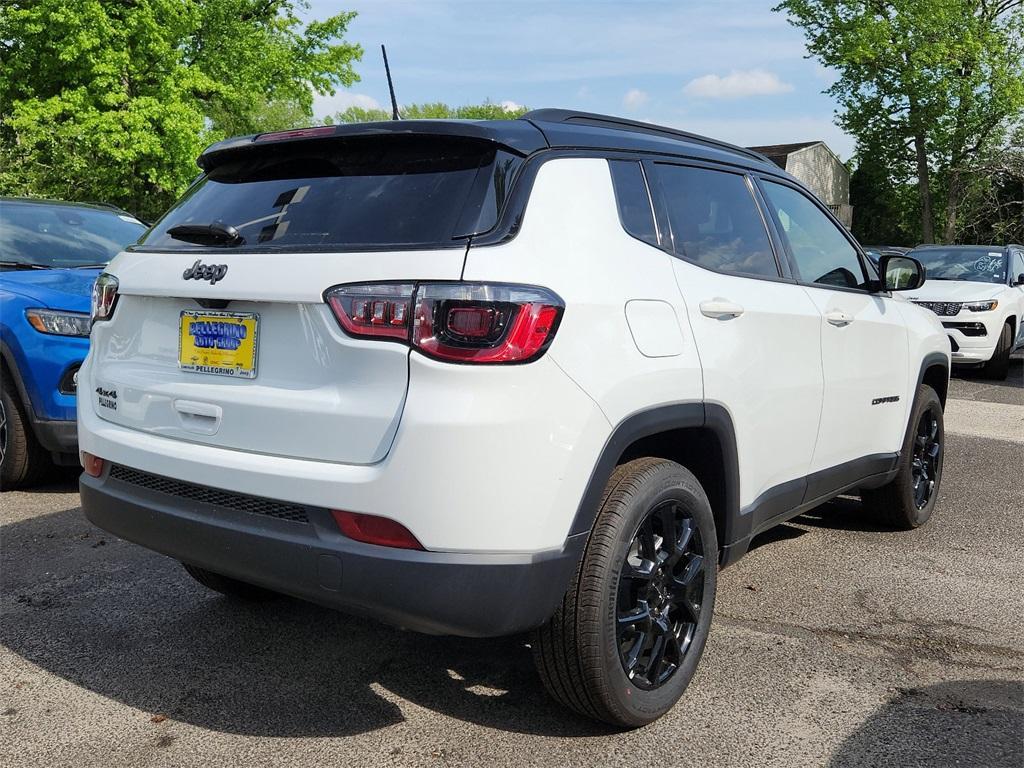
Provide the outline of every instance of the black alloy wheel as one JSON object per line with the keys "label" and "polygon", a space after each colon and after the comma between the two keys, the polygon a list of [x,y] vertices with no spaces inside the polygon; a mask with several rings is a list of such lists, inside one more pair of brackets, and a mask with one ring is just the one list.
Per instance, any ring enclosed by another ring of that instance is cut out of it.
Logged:
{"label": "black alloy wheel", "polygon": [[700,615],[703,593],[705,562],[700,534],[693,520],[678,502],[671,500],[662,503],[645,516],[630,545],[618,585],[617,636],[620,659],[628,678],[640,689],[653,690],[665,684],[677,671],[692,643]]}
{"label": "black alloy wheel", "polygon": [[547,691],[557,700],[578,713],[619,727],[632,728],[648,724],[672,709],[692,680],[707,640],[714,611],[719,551],[714,515],[706,493],[693,473],[677,463],[658,457],[641,457],[618,465],[609,477],[577,571],[553,616],[532,634],[531,645],[537,669]]}
{"label": "black alloy wheel", "polygon": [[939,418],[934,412],[933,408],[929,407],[920,416],[916,430],[911,467],[912,473],[912,489],[915,507],[920,510],[927,506],[935,491],[941,467],[940,459],[942,448],[939,430]]}
{"label": "black alloy wheel", "polygon": [[944,457],[944,429],[943,404],[935,389],[923,383],[919,388],[909,415],[903,444],[895,466],[896,474],[882,486],[861,488],[860,494],[865,504],[884,525],[906,530],[918,528],[929,520],[936,506],[940,490]]}

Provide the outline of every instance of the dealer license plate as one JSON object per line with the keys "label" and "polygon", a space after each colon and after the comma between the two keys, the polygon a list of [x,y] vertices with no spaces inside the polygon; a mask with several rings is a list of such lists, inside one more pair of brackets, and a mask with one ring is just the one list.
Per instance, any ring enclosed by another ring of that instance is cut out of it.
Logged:
{"label": "dealer license plate", "polygon": [[178,356],[179,368],[187,371],[251,379],[256,377],[257,369],[258,332],[259,315],[253,313],[237,313],[181,311],[180,318]]}

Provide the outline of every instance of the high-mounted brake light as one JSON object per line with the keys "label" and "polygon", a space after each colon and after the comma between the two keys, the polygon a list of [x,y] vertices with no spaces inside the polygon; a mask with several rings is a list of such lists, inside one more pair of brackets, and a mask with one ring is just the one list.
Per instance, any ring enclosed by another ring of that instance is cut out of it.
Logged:
{"label": "high-mounted brake light", "polygon": [[267,133],[258,135],[253,142],[266,142],[287,140],[291,139],[312,137],[326,135],[333,135],[336,131],[335,126],[324,126],[320,127],[308,128]]}
{"label": "high-mounted brake light", "polygon": [[326,292],[325,297],[343,330],[353,337],[393,340],[409,344],[425,355],[441,360],[465,363],[520,363],[532,361],[541,355],[551,343],[564,309],[561,299],[546,289],[528,286],[474,283],[384,283],[341,285]]}

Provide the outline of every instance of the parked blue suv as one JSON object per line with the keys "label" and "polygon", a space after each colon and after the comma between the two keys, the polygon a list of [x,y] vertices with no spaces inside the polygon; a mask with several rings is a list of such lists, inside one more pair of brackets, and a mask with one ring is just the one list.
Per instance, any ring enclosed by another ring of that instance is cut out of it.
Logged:
{"label": "parked blue suv", "polygon": [[111,207],[0,197],[0,430],[0,488],[5,490],[32,483],[52,464],[77,464],[75,375],[88,350],[90,296],[93,283],[105,264],[128,244],[135,242],[146,227],[131,215]]}

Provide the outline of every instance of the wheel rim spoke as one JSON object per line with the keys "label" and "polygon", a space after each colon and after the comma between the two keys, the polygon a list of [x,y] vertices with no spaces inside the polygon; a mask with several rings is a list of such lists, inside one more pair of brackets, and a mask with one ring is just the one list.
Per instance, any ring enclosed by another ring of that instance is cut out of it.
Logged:
{"label": "wheel rim spoke", "polygon": [[648,607],[646,601],[641,600],[636,608],[628,613],[619,616],[618,621],[619,625],[629,627],[649,624],[651,620],[651,615]]}

